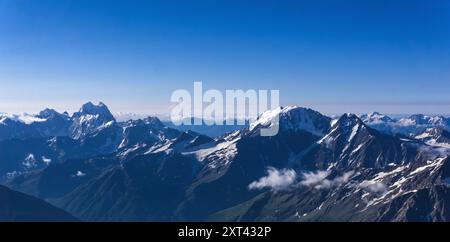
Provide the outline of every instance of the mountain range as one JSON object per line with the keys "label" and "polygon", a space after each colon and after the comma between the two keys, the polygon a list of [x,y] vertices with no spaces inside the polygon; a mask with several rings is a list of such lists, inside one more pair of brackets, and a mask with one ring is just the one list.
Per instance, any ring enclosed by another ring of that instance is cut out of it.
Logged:
{"label": "mountain range", "polygon": [[[292,106],[278,108],[264,113],[255,121],[244,127],[237,127],[217,136],[209,136],[200,130],[192,130],[167,124],[154,117],[118,122],[104,103],[87,103],[72,115],[47,109],[36,115],[13,116],[7,115],[0,116],[0,182],[11,189],[32,196],[38,201],[65,211],[81,221],[450,221],[450,119],[442,116],[412,115],[399,120],[376,112],[363,115],[344,114],[336,118],[331,118],[311,109]],[[276,136],[260,136],[260,130],[268,125],[267,120],[274,115],[280,116],[280,130]]]}

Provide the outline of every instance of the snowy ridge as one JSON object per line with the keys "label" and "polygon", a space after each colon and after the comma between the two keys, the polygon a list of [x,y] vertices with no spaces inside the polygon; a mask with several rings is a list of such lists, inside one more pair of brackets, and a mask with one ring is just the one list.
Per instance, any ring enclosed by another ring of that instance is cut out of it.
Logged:
{"label": "snowy ridge", "polygon": [[[70,129],[77,132],[68,134],[64,137],[49,137],[36,144],[24,140],[17,142],[17,147],[28,149],[17,155],[15,168],[6,167],[3,174],[18,188],[33,192],[52,191],[54,184],[63,185],[67,179],[74,183],[61,194],[37,194],[45,199],[54,195],[59,202],[58,206],[67,209],[86,220],[106,219],[119,220],[127,216],[132,220],[158,217],[163,220],[180,217],[190,219],[206,219],[211,215],[223,212],[231,215],[225,217],[238,220],[244,217],[254,220],[266,220],[270,218],[282,221],[351,220],[391,221],[411,218],[396,214],[400,211],[417,211],[418,203],[430,204],[436,211],[447,211],[446,199],[450,178],[448,174],[450,149],[440,144],[448,137],[444,128],[430,128],[412,137],[392,135],[377,131],[354,114],[345,114],[334,120],[313,110],[294,106],[278,108],[264,113],[248,127],[214,138],[192,131],[181,131],[167,127],[158,118],[152,117],[124,122],[117,122],[104,104],[88,103],[72,116],[48,110],[43,111],[38,117],[47,120],[38,124],[59,121],[53,125],[69,124]],[[267,127],[276,116],[279,116],[280,131],[278,135],[268,138],[256,135],[259,128]],[[378,113],[372,113],[366,117],[366,122],[394,124],[398,122]],[[36,181],[56,173],[61,176],[49,177],[59,182],[41,184],[36,188]],[[109,208],[113,204],[120,204],[119,212],[101,211],[93,208],[103,206]],[[142,215],[138,218],[123,207],[134,208]],[[433,214],[432,218],[440,221],[447,219]],[[114,197],[104,196],[114,190]],[[166,206],[168,210],[161,214],[161,208]],[[253,208],[245,215],[246,208]],[[439,123],[439,119],[429,119]],[[34,176],[27,176],[32,171]],[[234,211],[233,206],[240,206]]]}
{"label": "snowy ridge", "polygon": [[327,132],[330,127],[331,119],[311,109],[301,107],[293,106],[289,106],[287,107],[279,107],[273,110],[270,110],[263,113],[256,120],[250,124],[250,130],[252,131],[259,127],[268,127],[269,125],[273,125],[272,121],[275,122],[277,117],[279,117],[279,123],[281,131],[298,131],[303,130],[319,136],[323,136]]}
{"label": "snowy ridge", "polygon": [[374,124],[379,123],[386,123],[395,122],[395,120],[388,116],[377,112],[371,112],[373,113],[365,114],[361,115],[360,117],[363,122],[368,123]]}

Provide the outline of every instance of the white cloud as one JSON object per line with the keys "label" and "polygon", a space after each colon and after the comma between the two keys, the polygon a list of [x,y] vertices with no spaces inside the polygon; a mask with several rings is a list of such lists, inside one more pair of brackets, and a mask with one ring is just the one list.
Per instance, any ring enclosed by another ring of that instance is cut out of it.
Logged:
{"label": "white cloud", "polygon": [[0,123],[3,124],[4,124],[5,120],[8,119],[13,120],[11,121],[21,122],[28,125],[33,123],[36,122],[43,122],[47,121],[46,119],[42,119],[37,117],[34,115],[26,113],[18,114],[12,114],[0,113]]}
{"label": "white cloud", "polygon": [[329,174],[329,172],[327,171],[319,171],[315,172],[306,172],[302,174],[302,181],[299,183],[302,185],[310,187],[313,187],[317,185],[322,184],[325,180],[326,182],[326,178]]}
{"label": "white cloud", "polygon": [[302,180],[300,181],[300,185],[301,185],[317,189],[328,189],[342,184],[347,183],[350,178],[354,173],[354,171],[350,171],[345,173],[341,176],[335,177],[335,178],[331,180],[325,178],[330,174],[329,171],[318,171],[316,172],[307,172],[302,174]]}
{"label": "white cloud", "polygon": [[251,189],[256,189],[271,188],[272,191],[284,190],[294,186],[304,186],[316,189],[328,189],[347,183],[350,179],[354,172],[354,171],[345,172],[340,176],[338,176],[333,179],[327,179],[331,172],[327,171],[305,172],[301,174],[301,178],[299,182],[297,179],[298,177],[296,172],[291,169],[277,169],[270,166],[267,171],[267,175],[261,178],[257,181],[252,182],[248,187]]}
{"label": "white cloud", "polygon": [[254,189],[271,188],[271,190],[276,191],[287,189],[290,186],[295,182],[297,175],[295,171],[291,169],[281,169],[279,170],[275,168],[271,167],[269,167],[267,171],[267,176],[261,178],[257,181],[255,181],[248,185],[249,189]]}
{"label": "white cloud", "polygon": [[83,177],[87,174],[82,172],[82,171],[77,171],[75,175],[72,176],[75,177]]}
{"label": "white cloud", "polygon": [[367,191],[371,193],[379,193],[384,194],[387,190],[387,188],[385,184],[378,182],[374,182],[365,180],[359,184],[359,188],[360,187]]}

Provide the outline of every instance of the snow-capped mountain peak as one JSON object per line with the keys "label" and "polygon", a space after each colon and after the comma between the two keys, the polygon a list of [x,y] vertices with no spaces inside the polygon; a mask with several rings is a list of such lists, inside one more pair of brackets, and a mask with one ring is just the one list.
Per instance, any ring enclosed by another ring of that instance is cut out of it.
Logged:
{"label": "snow-capped mountain peak", "polygon": [[399,123],[403,125],[417,125],[430,126],[449,127],[450,125],[450,121],[449,119],[439,115],[435,116],[429,116],[421,114],[415,114],[408,117],[400,119]]}
{"label": "snow-capped mountain peak", "polygon": [[319,136],[323,136],[330,129],[331,118],[323,115],[318,112],[311,109],[295,106],[289,106],[285,107],[279,107],[275,109],[267,111],[261,114],[255,121],[250,124],[250,130],[254,130],[258,127],[266,127],[269,125],[273,125],[272,121],[275,122],[276,116],[280,117],[279,118],[280,131],[306,131]]}
{"label": "snow-capped mountain peak", "polygon": [[40,113],[36,116],[43,119],[49,119],[53,118],[60,117],[68,119],[69,118],[66,112],[62,114],[53,109],[52,109],[47,108],[43,110],[39,112]]}
{"label": "snow-capped mountain peak", "polygon": [[91,102],[87,102],[89,103],[84,104],[79,111],[74,113],[72,117],[72,124],[70,128],[71,138],[78,139],[82,137],[87,136],[98,131],[98,129],[109,127],[116,122],[114,117],[111,113],[106,105],[101,102],[97,105],[95,105]]}
{"label": "snow-capped mountain peak", "polygon": [[349,113],[345,113],[337,120],[331,128],[331,132],[326,136],[322,139],[324,140],[329,139],[336,139],[341,136],[345,136],[347,141],[348,142],[352,141],[355,136],[363,130],[367,130],[367,127],[364,123],[357,115]]}
{"label": "snow-capped mountain peak", "polygon": [[344,113],[337,121],[335,124],[335,125],[346,126],[352,126],[356,124],[363,124],[363,122],[356,114],[350,113]]}
{"label": "snow-capped mountain peak", "polygon": [[371,112],[373,113],[364,114],[360,116],[361,120],[362,120],[366,123],[376,123],[391,122],[395,122],[395,120],[388,116],[380,113],[378,112]]}
{"label": "snow-capped mountain peak", "polygon": [[447,147],[450,145],[450,132],[445,129],[438,127],[433,127],[435,128],[430,128],[426,129],[423,133],[420,134],[415,136],[414,138],[424,141],[429,144],[431,145],[435,145]]}
{"label": "snow-capped mountain peak", "polygon": [[73,118],[78,118],[78,117],[87,115],[96,116],[104,120],[106,120],[110,121],[115,120],[113,116],[108,108],[105,104],[101,102],[100,101],[98,105],[96,105],[91,102],[89,102],[82,105],[81,109],[73,114]]}
{"label": "snow-capped mountain peak", "polygon": [[429,116],[421,114],[415,114],[405,117],[399,119],[395,119],[385,115],[375,112],[374,113],[366,114],[359,116],[363,121],[372,128],[388,134],[399,134],[408,136],[411,138],[413,138],[424,133],[428,128],[442,128],[450,131],[450,119],[440,115],[433,116]]}
{"label": "snow-capped mountain peak", "polygon": [[165,126],[160,120],[159,118],[151,116],[148,117],[144,119],[143,120],[146,125],[152,125],[150,126],[161,128]]}
{"label": "snow-capped mountain peak", "polygon": [[400,119],[399,121],[401,124],[408,125],[424,125],[428,123],[428,117],[422,114],[415,114],[413,115],[408,116],[410,117]]}
{"label": "snow-capped mountain peak", "polygon": [[282,108],[284,107],[279,107],[277,108],[272,110],[268,110],[264,112],[260,115],[258,117],[255,121],[250,124],[250,129],[254,129],[255,127],[259,125],[266,126],[271,124],[272,120],[274,120],[277,116],[281,116],[281,112],[282,113],[297,107],[288,107]]}

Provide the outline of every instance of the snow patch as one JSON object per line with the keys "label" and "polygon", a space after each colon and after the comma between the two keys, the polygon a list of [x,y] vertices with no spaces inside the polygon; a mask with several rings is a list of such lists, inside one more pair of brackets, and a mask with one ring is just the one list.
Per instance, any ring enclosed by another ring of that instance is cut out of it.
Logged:
{"label": "snow patch", "polygon": [[47,165],[48,165],[53,161],[51,159],[44,156],[41,157],[43,162]]}
{"label": "snow patch", "polygon": [[28,169],[33,168],[37,166],[36,161],[34,154],[29,154],[22,163],[23,166]]}

